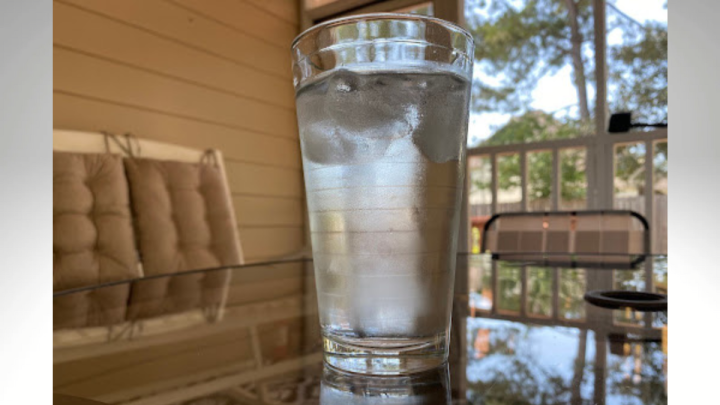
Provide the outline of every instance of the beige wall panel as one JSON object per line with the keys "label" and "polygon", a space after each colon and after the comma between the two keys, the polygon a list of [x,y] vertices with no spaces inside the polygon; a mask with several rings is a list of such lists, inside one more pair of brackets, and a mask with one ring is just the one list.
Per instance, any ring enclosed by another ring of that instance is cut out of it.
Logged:
{"label": "beige wall panel", "polygon": [[[215,0],[211,1],[201,0],[169,0],[176,4],[181,5],[201,14],[235,29],[238,31],[288,51],[291,43],[297,33],[297,26],[267,13],[249,3],[236,0]],[[236,18],[243,15],[242,19]]]}
{"label": "beige wall panel", "polygon": [[[165,1],[130,0],[114,1],[80,0],[62,0],[54,3],[71,4],[154,34],[206,52],[211,53],[259,70],[272,73],[280,77],[291,79],[290,59],[290,49],[274,46],[225,25],[220,24],[199,14]],[[237,15],[233,17],[241,21],[247,20],[247,16]]]}

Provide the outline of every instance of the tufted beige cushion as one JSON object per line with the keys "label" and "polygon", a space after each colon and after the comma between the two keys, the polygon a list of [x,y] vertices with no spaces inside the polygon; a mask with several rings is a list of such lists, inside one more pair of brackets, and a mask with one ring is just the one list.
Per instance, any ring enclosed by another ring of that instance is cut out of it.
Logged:
{"label": "tufted beige cushion", "polygon": [[[210,164],[197,164],[139,158],[127,158],[125,162],[131,193],[140,250],[145,276],[176,273],[182,271],[240,264],[241,258],[234,221],[225,184],[219,168]],[[144,280],[133,287],[128,319],[138,319],[198,308],[211,311],[220,307],[224,299],[229,275],[229,271],[217,271],[204,274],[192,274],[180,277]]]}
{"label": "tufted beige cushion", "polygon": [[[54,152],[53,171],[53,289],[57,291],[140,277],[130,216],[127,184],[121,157],[108,154],[85,154],[61,152]],[[90,293],[56,298],[54,302],[54,329],[75,327],[107,325],[124,321],[128,296],[128,286],[117,286]]]}

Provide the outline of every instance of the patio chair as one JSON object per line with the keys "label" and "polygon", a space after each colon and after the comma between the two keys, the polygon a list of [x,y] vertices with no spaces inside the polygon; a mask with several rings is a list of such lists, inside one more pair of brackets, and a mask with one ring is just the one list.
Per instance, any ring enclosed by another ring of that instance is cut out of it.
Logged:
{"label": "patio chair", "polygon": [[[54,267],[55,291],[95,285],[101,283],[179,272],[186,270],[243,264],[243,257],[220,151],[204,151],[128,137],[120,138],[108,134],[55,130],[53,145],[55,153],[55,207]],[[229,283],[229,271],[217,271],[202,275],[198,274],[180,278],[147,280],[103,290],[102,294],[88,294],[84,302],[78,302],[77,295],[54,299],[55,329],[66,329],[68,336],[56,333],[56,342],[71,344],[79,337],[79,344],[114,339],[143,328],[143,333],[158,333],[147,327],[156,324],[169,331],[198,322],[217,320],[221,317]],[[94,257],[89,256],[84,262],[74,260],[80,247],[95,249]],[[74,333],[73,328],[85,328],[80,335]],[[161,316],[163,322],[154,322]]]}
{"label": "patio chair", "polygon": [[601,263],[616,264],[631,263],[649,253],[649,228],[646,219],[636,212],[623,210],[599,210],[595,211],[539,212],[513,212],[496,214],[484,225],[481,252],[492,252],[494,258],[528,260],[542,260],[549,262],[584,264]]}
{"label": "patio chair", "polygon": [[[168,274],[198,269],[237,265],[243,262],[234,214],[221,157],[218,151],[177,150],[169,155],[166,148],[158,149],[159,154],[147,149],[147,142],[136,152],[130,149],[131,156],[125,158],[125,166],[131,193],[131,199],[137,233],[138,246],[145,276]],[[170,279],[164,278],[140,281],[132,288],[128,320],[137,320],[201,308],[208,320],[217,320],[222,314],[230,275],[230,271],[215,271],[207,273],[196,273]]]}

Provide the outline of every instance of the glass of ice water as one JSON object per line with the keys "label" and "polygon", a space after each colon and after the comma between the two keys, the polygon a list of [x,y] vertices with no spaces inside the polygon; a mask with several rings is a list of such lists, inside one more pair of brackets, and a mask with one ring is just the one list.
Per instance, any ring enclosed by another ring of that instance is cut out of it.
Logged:
{"label": "glass of ice water", "polygon": [[441,367],[417,373],[407,375],[385,376],[363,375],[352,373],[346,373],[326,366],[323,370],[320,392],[320,405],[452,405],[449,367],[446,365]]}
{"label": "glass of ice water", "polygon": [[326,363],[343,370],[366,374],[402,374],[430,369],[447,362],[460,205],[465,173],[465,155],[473,56],[473,39],[464,29],[442,20],[415,15],[377,13],[338,19],[312,27],[299,36],[292,45],[294,83],[321,325]]}

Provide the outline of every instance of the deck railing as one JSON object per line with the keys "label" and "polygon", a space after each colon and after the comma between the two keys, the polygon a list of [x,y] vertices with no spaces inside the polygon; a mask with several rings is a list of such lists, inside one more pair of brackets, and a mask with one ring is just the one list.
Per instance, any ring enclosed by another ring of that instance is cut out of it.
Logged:
{"label": "deck railing", "polygon": [[[644,215],[650,224],[651,232],[651,253],[667,253],[667,195],[655,193],[655,145],[667,141],[667,128],[644,132],[632,132],[620,134],[602,134],[598,136],[584,136],[573,138],[505,145],[484,146],[468,149],[468,160],[483,157],[490,160],[489,190],[490,198],[486,198],[484,204],[473,203],[474,198],[469,197],[470,187],[466,185],[465,201],[467,209],[463,211],[465,224],[469,224],[468,250],[473,252],[473,243],[478,241],[471,236],[477,233],[478,224],[482,224],[482,219],[495,213],[513,211],[545,211],[593,209],[629,209]],[[616,179],[615,166],[615,156],[618,146],[631,145],[644,145],[644,156],[641,155],[644,191],[635,196],[615,196]],[[561,200],[561,153],[569,149],[585,151],[586,199]],[[549,152],[552,156],[552,160],[550,196],[545,199],[528,199],[528,153]],[[504,202],[499,189],[499,180],[498,157],[519,154],[520,191],[516,190],[511,202]],[[644,198],[650,190],[654,198]],[[472,179],[468,179],[467,185],[472,184]],[[472,176],[469,168],[467,178]]]}

